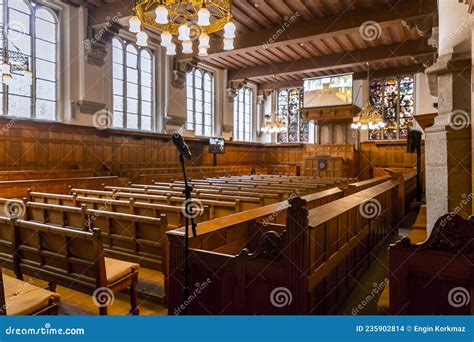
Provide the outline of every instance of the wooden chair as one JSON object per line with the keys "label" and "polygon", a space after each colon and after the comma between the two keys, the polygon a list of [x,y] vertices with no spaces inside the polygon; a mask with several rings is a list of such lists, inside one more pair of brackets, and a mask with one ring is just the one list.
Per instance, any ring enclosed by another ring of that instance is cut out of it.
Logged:
{"label": "wooden chair", "polygon": [[59,294],[53,292],[34,285],[30,282],[23,281],[2,273],[0,279],[0,315],[57,315],[58,311],[60,298]]}
{"label": "wooden chair", "polygon": [[[130,313],[137,316],[139,312],[137,301],[138,264],[104,257],[101,230],[96,228],[86,231],[38,223],[29,221],[8,219],[12,228],[13,268],[17,278],[23,280],[24,273],[49,282],[53,291],[56,285],[62,285],[94,296],[99,304],[99,313],[107,316],[107,307],[110,303],[110,298],[123,289],[130,288],[130,302],[131,306]],[[105,303],[100,302],[103,298],[107,298]],[[1,254],[0,260],[4,261]]]}

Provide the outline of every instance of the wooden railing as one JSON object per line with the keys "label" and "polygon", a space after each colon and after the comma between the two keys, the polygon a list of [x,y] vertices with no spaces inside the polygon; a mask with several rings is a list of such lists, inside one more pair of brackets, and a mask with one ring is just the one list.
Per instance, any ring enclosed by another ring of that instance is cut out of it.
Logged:
{"label": "wooden railing", "polygon": [[[190,239],[190,284],[208,282],[210,287],[189,303],[189,312],[193,314],[300,314],[335,313],[354,285],[354,279],[367,268],[371,252],[388,236],[399,219],[394,207],[398,194],[398,181],[391,180],[343,198],[324,196],[325,204],[315,202],[318,194],[290,199],[291,206],[286,202],[275,204],[218,220],[209,221],[198,226],[197,236]],[[169,314],[177,313],[184,300],[182,292],[183,276],[182,272],[183,256],[183,229],[167,232],[170,243],[169,296]],[[290,299],[286,305],[275,304],[275,291],[282,289]],[[285,212],[285,224],[281,224],[281,219],[267,219]]]}

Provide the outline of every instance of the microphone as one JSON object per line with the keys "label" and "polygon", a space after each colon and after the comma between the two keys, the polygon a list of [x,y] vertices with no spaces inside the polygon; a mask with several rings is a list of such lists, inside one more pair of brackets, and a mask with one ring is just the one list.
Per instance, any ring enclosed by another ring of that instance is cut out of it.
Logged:
{"label": "microphone", "polygon": [[179,133],[175,132],[172,136],[172,141],[176,147],[177,149],[186,159],[191,160],[192,156],[188,146],[185,142],[183,136]]}

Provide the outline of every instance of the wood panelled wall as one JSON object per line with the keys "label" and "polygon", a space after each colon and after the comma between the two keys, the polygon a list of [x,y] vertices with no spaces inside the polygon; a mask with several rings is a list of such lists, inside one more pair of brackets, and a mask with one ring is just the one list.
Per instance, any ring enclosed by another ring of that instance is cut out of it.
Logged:
{"label": "wood panelled wall", "polygon": [[[126,171],[151,168],[179,167],[178,155],[169,135],[118,130],[98,130],[92,127],[24,120],[8,120],[8,118],[0,118],[0,171],[11,170],[37,170],[90,169],[93,174],[122,174]],[[313,145],[295,144],[267,145],[256,143],[226,142],[226,154],[217,156],[217,165],[298,165],[303,167],[304,157],[321,156],[342,157],[350,175],[357,178],[360,160],[361,179],[370,178],[373,167],[412,167],[416,165],[416,156],[405,152],[406,142],[370,142],[362,144],[360,157],[353,145]],[[212,166],[212,156],[208,152],[207,139],[185,138],[193,155],[192,166]]]}

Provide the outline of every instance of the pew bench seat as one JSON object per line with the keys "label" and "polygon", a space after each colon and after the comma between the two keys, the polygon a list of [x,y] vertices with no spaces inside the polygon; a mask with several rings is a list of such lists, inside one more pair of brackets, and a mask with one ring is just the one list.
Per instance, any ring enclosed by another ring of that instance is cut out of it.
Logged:
{"label": "pew bench seat", "polygon": [[57,313],[57,309],[60,298],[59,294],[55,293],[29,283],[4,274],[2,276],[4,294],[5,296],[5,306],[7,315],[29,315]]}
{"label": "pew bench seat", "polygon": [[108,284],[113,284],[113,283],[126,277],[133,274],[139,270],[140,266],[139,264],[106,257],[104,258],[106,271],[107,280]]}

